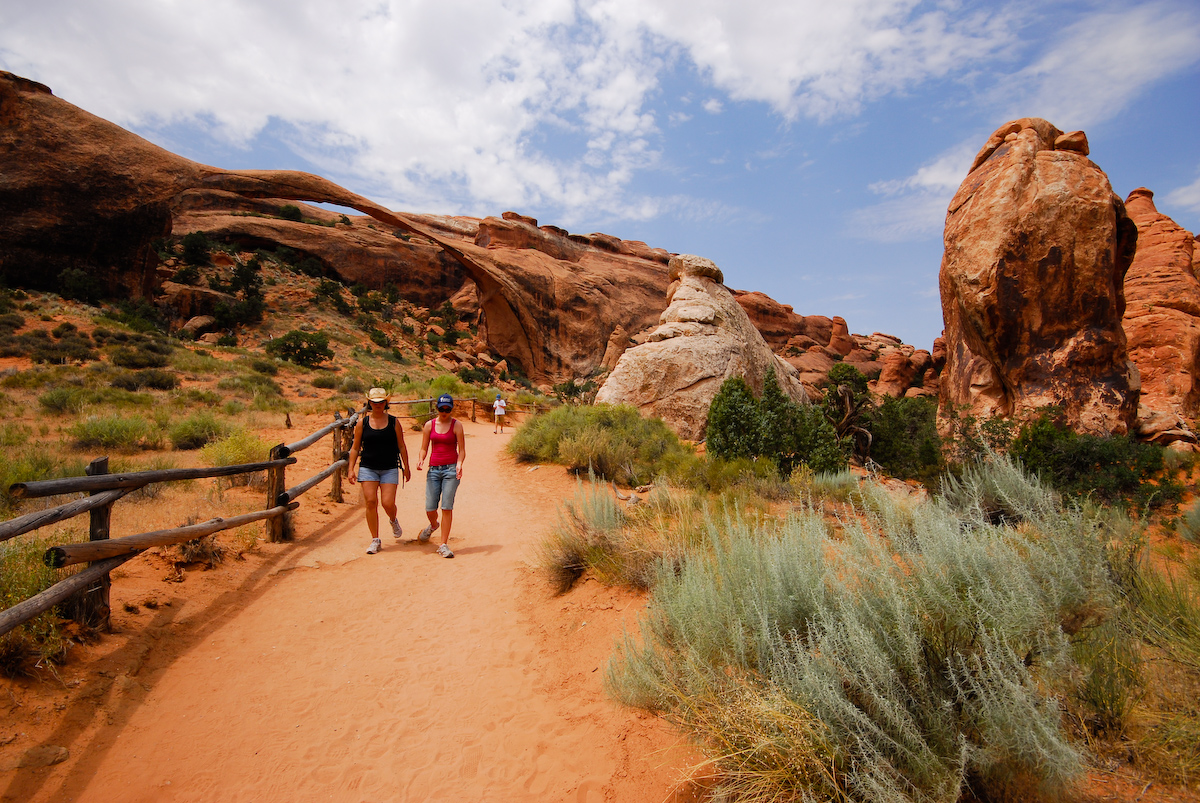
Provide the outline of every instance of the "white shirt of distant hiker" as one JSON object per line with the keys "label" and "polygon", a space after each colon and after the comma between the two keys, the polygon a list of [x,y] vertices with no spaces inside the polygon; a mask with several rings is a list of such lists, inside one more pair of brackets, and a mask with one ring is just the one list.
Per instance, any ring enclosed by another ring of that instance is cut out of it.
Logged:
{"label": "white shirt of distant hiker", "polygon": [[500,416],[505,415],[506,411],[506,401],[501,398],[497,398],[493,404],[494,414]]}

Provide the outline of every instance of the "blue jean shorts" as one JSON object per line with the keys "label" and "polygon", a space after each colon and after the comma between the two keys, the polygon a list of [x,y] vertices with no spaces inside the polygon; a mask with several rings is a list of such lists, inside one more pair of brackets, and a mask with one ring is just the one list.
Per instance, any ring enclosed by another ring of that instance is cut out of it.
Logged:
{"label": "blue jean shorts", "polygon": [[430,466],[427,473],[425,510],[429,511],[436,510],[439,504],[439,496],[442,510],[452,510],[456,493],[460,480],[456,477],[457,471],[456,463],[438,466]]}
{"label": "blue jean shorts", "polygon": [[357,474],[357,480],[360,482],[377,482],[381,484],[386,484],[399,485],[399,468],[381,469],[373,469],[360,465]]}

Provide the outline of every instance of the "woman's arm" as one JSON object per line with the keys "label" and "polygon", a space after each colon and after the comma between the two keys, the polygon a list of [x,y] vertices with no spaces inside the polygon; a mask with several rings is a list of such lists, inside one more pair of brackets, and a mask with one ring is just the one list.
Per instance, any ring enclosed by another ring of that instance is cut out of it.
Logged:
{"label": "woman's arm", "polygon": [[422,441],[419,459],[417,467],[418,471],[422,470],[424,462],[429,451],[431,426],[434,419],[430,419],[424,426],[422,430]]}
{"label": "woman's arm", "polygon": [[349,453],[348,461],[347,476],[348,480],[351,485],[355,484],[356,480],[356,464],[359,458],[361,447],[362,431],[363,421],[361,415],[355,425],[353,441],[352,447]]}
{"label": "woman's arm", "polygon": [[394,423],[394,427],[397,437],[397,441],[403,468],[402,470],[405,481],[411,480],[411,468],[404,438],[403,429],[400,419],[396,418]]}
{"label": "woman's arm", "polygon": [[465,458],[465,431],[461,422],[455,420],[455,430],[458,456],[458,460],[456,470],[456,478],[461,480]]}

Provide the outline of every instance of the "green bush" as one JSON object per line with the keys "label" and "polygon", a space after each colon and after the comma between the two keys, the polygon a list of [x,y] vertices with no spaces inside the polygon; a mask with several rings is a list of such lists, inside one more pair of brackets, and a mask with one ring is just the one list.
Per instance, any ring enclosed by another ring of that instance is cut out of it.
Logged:
{"label": "green bush", "polygon": [[180,386],[178,374],[171,371],[151,368],[132,372],[124,372],[115,376],[111,382],[112,386],[118,388],[130,391],[135,391],[147,388],[158,390],[172,390]]}
{"label": "green bush", "polygon": [[758,403],[749,386],[742,377],[731,377],[725,380],[710,405],[705,435],[706,449],[709,454],[725,459],[754,456],[760,453],[760,440],[759,410]]}
{"label": "green bush", "polygon": [[711,749],[721,799],[887,801],[982,799],[1063,799],[1083,770],[1082,756],[1065,731],[1059,703],[1080,676],[1068,637],[1097,622],[1114,603],[1106,544],[1111,535],[1103,520],[1053,506],[1018,530],[991,524],[975,504],[961,510],[936,501],[909,509],[881,491],[833,532],[818,511],[803,512],[777,524],[757,523],[730,511],[706,517],[707,542],[661,564],[639,640],[627,636],[607,670],[607,685],[618,700],[664,714],[699,737]]}
{"label": "green bush", "polygon": [[800,464],[806,465],[815,471],[837,471],[845,467],[846,461],[839,448],[835,432],[816,407],[794,403],[779,388],[775,374],[771,371],[764,382],[764,392],[761,400],[756,400],[746,382],[741,377],[732,377],[724,382],[710,406],[706,435],[707,451],[715,457],[728,460],[740,458],[766,458],[773,462],[783,476],[787,476]]}
{"label": "green bush", "polygon": [[1043,413],[1039,418],[1024,425],[1012,443],[1011,452],[1028,470],[1040,476],[1063,494],[1077,499],[1090,498],[1100,502],[1155,507],[1176,504],[1182,496],[1182,487],[1164,472],[1163,448],[1157,445],[1140,443],[1128,437],[1117,436],[1105,437],[1076,433],[1054,419],[1051,413]]}
{"label": "green bush", "polygon": [[366,393],[367,387],[363,380],[354,376],[348,376],[342,380],[339,386],[339,392],[348,395],[354,395]]}
{"label": "green bush", "polygon": [[536,416],[519,428],[506,448],[520,460],[561,463],[577,473],[592,470],[601,477],[633,485],[645,484],[669,470],[673,462],[690,453],[671,430],[659,419],[644,419],[635,408],[626,405],[612,406],[602,404],[588,407],[566,405]]}
{"label": "green bush", "polygon": [[86,303],[93,304],[103,296],[103,288],[100,282],[92,273],[76,268],[69,268],[62,271],[58,277],[58,292],[64,298],[78,300]]}
{"label": "green bush", "polygon": [[210,412],[204,411],[192,415],[172,425],[169,431],[169,438],[176,449],[183,450],[191,450],[198,449],[215,440],[222,437],[225,433],[225,427]]}
{"label": "green bush", "polygon": [[465,383],[485,385],[491,382],[493,378],[492,373],[485,368],[479,367],[463,367],[458,372],[459,378]]}
{"label": "green bush", "polygon": [[896,398],[888,397],[877,407],[865,414],[865,425],[871,433],[870,457],[890,476],[906,479],[916,479],[930,485],[945,469],[936,423],[937,401],[926,397],[908,398]]}
{"label": "green bush", "polygon": [[72,413],[77,413],[90,404],[97,404],[103,400],[102,394],[94,390],[80,387],[57,387],[44,393],[39,396],[39,404],[44,408],[57,414]]}
{"label": "green bush", "polygon": [[315,367],[328,360],[333,358],[334,354],[328,345],[328,336],[322,332],[308,333],[292,330],[270,341],[266,347],[267,354],[307,367]]}
{"label": "green bush", "polygon": [[167,356],[143,347],[133,348],[122,346],[113,350],[109,356],[110,361],[115,365],[126,368],[136,369],[155,368],[163,368],[168,364],[169,360]]}
{"label": "green bush", "polygon": [[338,385],[338,377],[331,372],[318,372],[309,382],[314,387],[324,389],[335,389]]}
{"label": "green bush", "polygon": [[72,425],[68,431],[79,447],[95,447],[125,451],[132,451],[142,448],[155,448],[158,444],[157,438],[150,424],[143,417],[124,417],[116,415],[90,416]]}
{"label": "green bush", "polygon": [[253,358],[250,362],[250,367],[257,372],[269,376],[274,376],[278,374],[278,365],[273,361],[260,358]]}
{"label": "green bush", "polygon": [[177,270],[172,277],[172,281],[185,285],[194,286],[198,284],[201,277],[199,269],[194,265],[185,265]]}
{"label": "green bush", "polygon": [[293,204],[285,204],[278,208],[278,217],[281,219],[296,222],[303,222],[302,214],[300,208]]}
{"label": "green bush", "polygon": [[183,251],[182,256],[186,264],[197,266],[208,266],[211,261],[210,253],[212,249],[212,244],[203,232],[191,232],[182,238]]}

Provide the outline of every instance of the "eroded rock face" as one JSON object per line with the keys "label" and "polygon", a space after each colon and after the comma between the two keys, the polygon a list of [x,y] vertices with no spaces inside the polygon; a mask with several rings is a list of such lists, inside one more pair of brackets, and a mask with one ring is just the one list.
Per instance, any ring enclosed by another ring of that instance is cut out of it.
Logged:
{"label": "eroded rock face", "polygon": [[436,308],[456,294],[466,282],[466,274],[460,263],[428,239],[409,235],[396,236],[393,226],[383,225],[366,215],[344,216],[350,223],[342,223],[342,215],[317,207],[300,204],[303,219],[329,225],[279,219],[280,209],[288,200],[248,198],[235,193],[202,188],[185,191],[172,201],[172,233],[178,237],[198,230],[250,250],[261,247],[274,248],[281,245],[322,262],[328,276],[335,276],[348,285],[359,284],[377,290],[394,283],[403,299],[422,307]]}
{"label": "eroded rock face", "polygon": [[1137,366],[1141,379],[1141,405],[1148,409],[1195,416],[1200,400],[1197,379],[1200,375],[1200,284],[1194,272],[1195,241],[1192,235],[1156,209],[1151,190],[1138,187],[1127,197],[1126,207],[1138,230],[1137,253],[1124,281],[1126,306],[1123,322],[1129,356]]}
{"label": "eroded rock face", "polygon": [[1045,406],[1058,405],[1076,430],[1098,434],[1124,434],[1132,429],[1138,405],[1136,373],[1129,364],[1121,321],[1126,308],[1122,286],[1136,247],[1137,231],[1104,173],[1086,157],[1086,137],[1067,136],[1043,119],[1028,118],[1005,124],[988,140],[949,206],[944,238],[945,250],[939,281],[945,326],[946,366],[939,379],[941,414],[965,407],[974,416],[1030,417]]}
{"label": "eroded rock face", "polygon": [[595,398],[597,403],[626,403],[636,406],[646,415],[661,418],[683,438],[696,439],[703,437],[709,407],[725,378],[742,376],[756,393],[760,393],[767,373],[773,367],[782,390],[799,403],[808,400],[795,369],[773,353],[730,291],[723,284],[723,275],[714,263],[699,256],[683,255],[670,259],[666,310],[661,314],[660,325],[640,344],[626,350]]}

